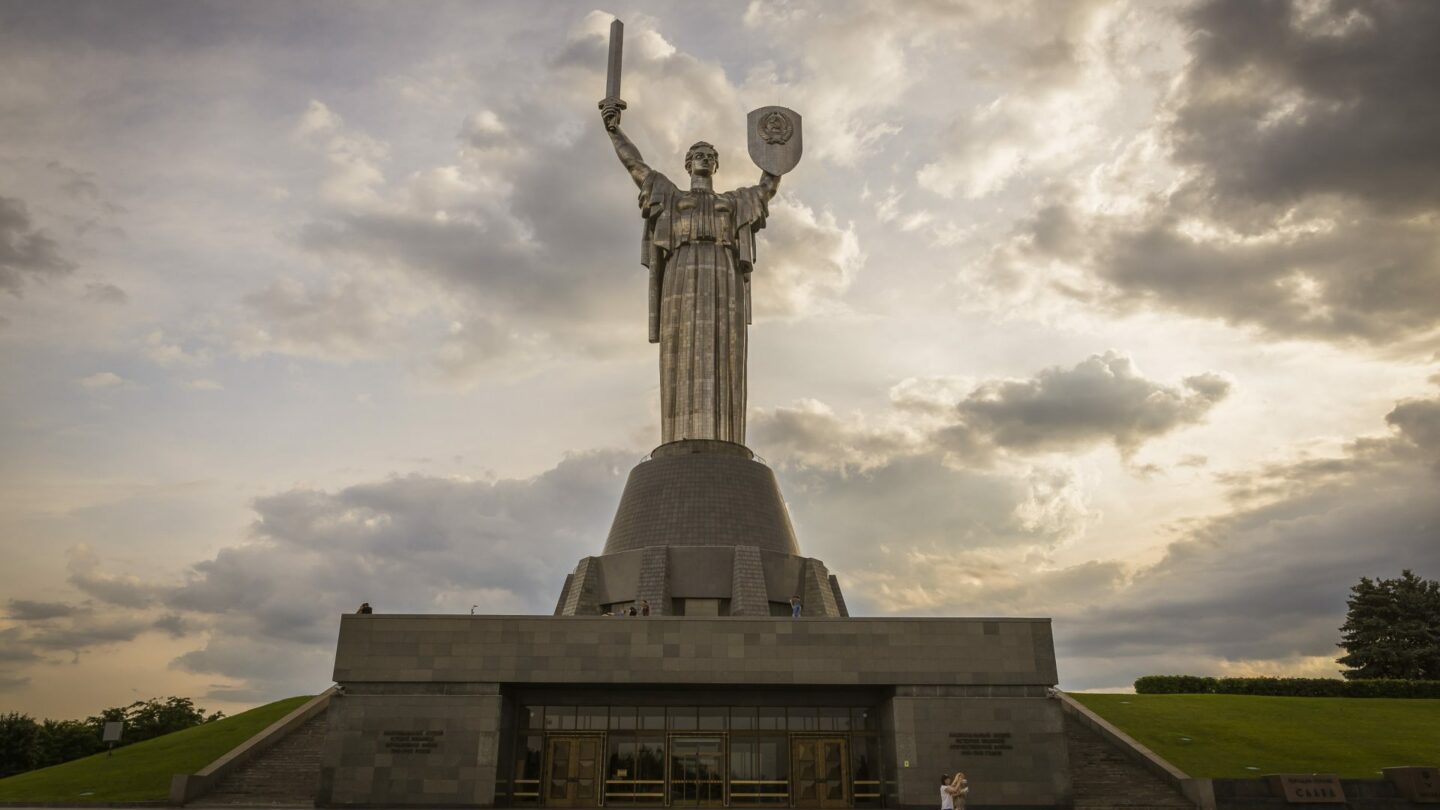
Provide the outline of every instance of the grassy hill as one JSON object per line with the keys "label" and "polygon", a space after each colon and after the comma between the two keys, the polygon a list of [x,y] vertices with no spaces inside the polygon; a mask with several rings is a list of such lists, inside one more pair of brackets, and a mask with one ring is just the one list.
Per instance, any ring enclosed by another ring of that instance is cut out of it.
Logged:
{"label": "grassy hill", "polygon": [[103,753],[42,769],[0,779],[0,801],[70,802],[78,804],[94,802],[162,801],[167,798],[172,774],[193,773],[309,700],[306,695],[270,703],[237,715],[114,750],[110,758]]}
{"label": "grassy hill", "polygon": [[1192,777],[1249,778],[1268,773],[1334,773],[1342,777],[1379,779],[1382,767],[1406,765],[1440,765],[1440,700],[1276,697],[1233,695],[1142,695],[1069,693],[1075,699]]}

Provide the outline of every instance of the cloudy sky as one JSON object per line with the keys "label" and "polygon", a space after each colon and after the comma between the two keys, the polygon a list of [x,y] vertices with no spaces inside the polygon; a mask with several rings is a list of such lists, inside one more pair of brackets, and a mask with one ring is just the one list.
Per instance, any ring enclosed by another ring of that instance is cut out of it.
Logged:
{"label": "cloudy sky", "polygon": [[1440,575],[1440,4],[1419,1],[969,2],[378,3],[26,2],[0,1],[0,711],[71,717],[150,695],[183,694],[227,710],[327,686],[338,616],[366,599],[385,612],[548,612],[577,558],[600,550],[626,471],[658,441],[657,357],[648,343],[635,191],[599,126],[608,21],[626,20],[625,127],[655,167],[680,178],[684,146],[703,137],[720,147],[722,187],[754,182],[742,127],[748,109],[778,103],[804,114],[806,157],[785,179],[760,242],[750,366],[750,445],[778,471],[805,553],[827,561],[857,615],[1053,616],[1064,688],[1116,688],[1148,673],[1332,675],[1347,588],[1361,576]]}

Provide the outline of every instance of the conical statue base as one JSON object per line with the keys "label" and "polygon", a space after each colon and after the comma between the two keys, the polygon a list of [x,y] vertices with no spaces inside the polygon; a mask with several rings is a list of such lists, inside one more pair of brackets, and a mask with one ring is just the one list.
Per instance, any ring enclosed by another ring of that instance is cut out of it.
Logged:
{"label": "conical statue base", "polygon": [[848,616],[838,584],[819,560],[802,557],[775,474],[744,445],[712,440],[688,440],[663,444],[630,473],[602,555],[584,558],[567,580],[556,608],[556,615],[590,615],[622,611],[647,601],[654,615],[789,615],[791,597],[800,596],[806,616]]}

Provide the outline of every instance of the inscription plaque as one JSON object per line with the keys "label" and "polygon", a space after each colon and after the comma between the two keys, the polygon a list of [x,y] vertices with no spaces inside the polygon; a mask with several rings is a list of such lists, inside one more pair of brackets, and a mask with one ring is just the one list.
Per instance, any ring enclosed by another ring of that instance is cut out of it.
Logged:
{"label": "inscription plaque", "polygon": [[1382,771],[1386,779],[1396,786],[1399,793],[1411,802],[1430,804],[1440,804],[1440,768],[1415,766],[1383,768]]}
{"label": "inscription plaque", "polygon": [[951,750],[959,751],[963,756],[1000,756],[1013,749],[1010,740],[1013,735],[1009,732],[953,732],[949,734]]}
{"label": "inscription plaque", "polygon": [[444,735],[444,730],[386,730],[381,732],[383,741],[382,745],[387,752],[401,754],[429,754],[438,750],[441,740]]}
{"label": "inscription plaque", "polygon": [[1272,794],[1281,794],[1287,803],[1330,803],[1345,804],[1346,800],[1339,778],[1332,774],[1295,775],[1291,774],[1266,775]]}

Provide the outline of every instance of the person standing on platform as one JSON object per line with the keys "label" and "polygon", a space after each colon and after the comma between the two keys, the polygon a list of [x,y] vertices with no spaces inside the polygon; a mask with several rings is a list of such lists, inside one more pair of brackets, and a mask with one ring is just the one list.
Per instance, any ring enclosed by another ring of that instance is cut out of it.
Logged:
{"label": "person standing on platform", "polygon": [[641,616],[647,616],[647,617],[651,615],[651,609],[648,600],[641,600]]}
{"label": "person standing on platform", "polygon": [[802,603],[799,596],[797,595],[791,598],[790,602],[792,618],[799,618],[802,614]]}

